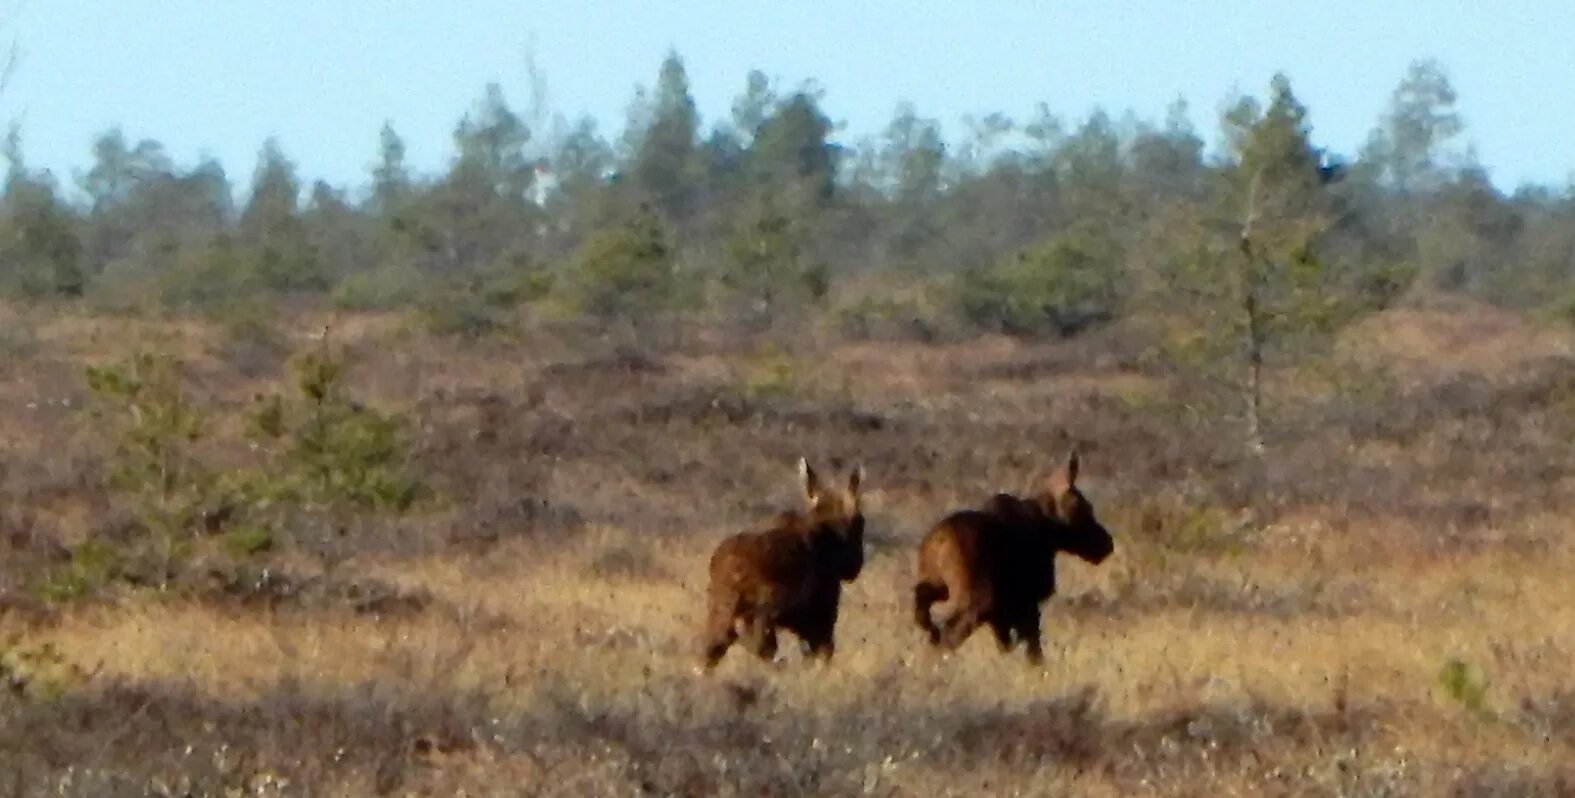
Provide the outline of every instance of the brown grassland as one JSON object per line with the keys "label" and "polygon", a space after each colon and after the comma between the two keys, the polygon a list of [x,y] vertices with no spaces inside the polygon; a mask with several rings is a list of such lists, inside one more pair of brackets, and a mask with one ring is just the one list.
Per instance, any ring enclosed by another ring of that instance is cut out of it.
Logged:
{"label": "brown grassland", "polygon": [[[281,360],[321,319],[283,319],[284,347],[216,323],[139,321],[0,308],[0,672],[0,795],[304,795],[745,796],[1538,795],[1575,794],[1575,451],[1575,335],[1495,310],[1461,304],[1386,311],[1346,333],[1334,369],[1278,376],[1269,453],[1253,461],[1206,392],[1162,364],[1128,325],[1043,344],[994,337],[954,343],[850,342],[809,331],[762,342],[691,330],[671,350],[640,352],[584,343],[553,329],[473,342],[427,336],[392,315],[337,318],[333,335],[353,357],[356,395],[413,422],[413,466],[432,494],[406,515],[371,517],[340,536],[302,530],[246,566],[250,586],[194,579],[167,591],[113,585],[75,602],[46,603],[31,586],[82,541],[125,526],[124,511],[105,484],[105,439],[82,415],[84,366],[149,348],[180,355],[194,393],[222,412],[282,378]],[[917,539],[943,513],[1032,485],[1076,441],[1083,451],[1081,486],[1117,543],[1101,567],[1061,557],[1060,591],[1044,608],[1045,663],[1036,669],[979,633],[950,658],[931,652],[909,616]],[[720,539],[796,502],[797,458],[866,468],[867,566],[845,591],[830,667],[805,662],[789,636],[773,665],[734,650],[713,673],[699,674],[707,556]],[[244,447],[219,435],[212,456],[245,460]]]}

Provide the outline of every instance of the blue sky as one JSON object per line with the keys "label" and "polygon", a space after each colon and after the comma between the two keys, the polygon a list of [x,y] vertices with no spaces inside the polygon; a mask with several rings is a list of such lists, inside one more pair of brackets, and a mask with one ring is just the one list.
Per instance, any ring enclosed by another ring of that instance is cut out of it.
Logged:
{"label": "blue sky", "polygon": [[1092,2],[860,0],[856,2],[706,0],[653,2],[454,0],[3,0],[5,34],[17,42],[22,59],[0,104],[0,120],[21,120],[28,161],[66,180],[85,167],[94,135],[115,124],[132,137],[156,137],[183,164],[206,152],[218,156],[238,183],[249,177],[261,140],[275,134],[306,176],[351,185],[363,183],[381,124],[388,119],[406,136],[415,165],[432,170],[447,161],[451,128],[489,81],[498,81],[515,104],[527,99],[527,52],[546,76],[551,105],[567,115],[595,115],[607,135],[617,132],[636,83],[653,83],[658,62],[670,47],[683,54],[706,123],[723,117],[752,67],[790,83],[813,77],[826,89],[826,108],[850,139],[879,130],[902,99],[959,133],[963,115],[1001,111],[1026,119],[1039,101],[1074,121],[1098,106],[1158,119],[1172,98],[1186,97],[1199,130],[1213,136],[1217,111],[1234,90],[1261,94],[1274,70],[1284,70],[1311,111],[1318,143],[1349,154],[1358,148],[1412,59],[1435,56],[1445,64],[1460,95],[1469,138],[1498,184],[1509,189],[1526,180],[1564,186],[1575,167],[1575,4],[1552,0],[1384,2],[1337,0],[1314,2]]}

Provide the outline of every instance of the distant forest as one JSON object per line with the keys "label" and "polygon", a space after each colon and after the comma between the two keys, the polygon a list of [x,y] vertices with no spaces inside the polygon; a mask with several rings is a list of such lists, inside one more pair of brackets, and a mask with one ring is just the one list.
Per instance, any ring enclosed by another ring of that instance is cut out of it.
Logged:
{"label": "distant forest", "polygon": [[723,120],[701,120],[680,56],[662,62],[652,88],[638,90],[620,133],[604,133],[592,119],[533,121],[492,84],[456,126],[447,171],[424,175],[409,168],[398,130],[367,131],[370,172],[362,187],[307,183],[277,141],[264,142],[247,191],[237,192],[218,162],[177,165],[158,142],[103,132],[73,192],[27,163],[22,132],[13,127],[2,148],[8,167],[0,210],[0,298],[80,305],[97,312],[223,314],[267,297],[308,307],[416,311],[438,332],[484,336],[536,317],[628,330],[690,320],[760,330],[813,320],[852,336],[940,338],[981,332],[1065,336],[1132,316],[1223,320],[1234,341],[1289,342],[1391,304],[1439,292],[1462,295],[1520,310],[1575,317],[1575,192],[1530,186],[1508,196],[1495,188],[1463,142],[1464,127],[1446,71],[1432,60],[1413,63],[1359,153],[1336,155],[1309,141],[1310,115],[1283,74],[1270,77],[1260,95],[1234,99],[1219,119],[1221,146],[1210,152],[1179,100],[1160,121],[1104,113],[1068,120],[1043,105],[1030,120],[996,114],[968,121],[965,135],[944,138],[939,122],[904,104],[878,136],[839,144],[815,84],[786,87],[753,71]]}

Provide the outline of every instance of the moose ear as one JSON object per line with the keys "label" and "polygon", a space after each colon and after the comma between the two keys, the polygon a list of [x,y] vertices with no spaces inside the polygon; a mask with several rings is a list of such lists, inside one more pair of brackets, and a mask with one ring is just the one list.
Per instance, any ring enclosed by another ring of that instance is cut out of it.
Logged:
{"label": "moose ear", "polygon": [[821,494],[821,489],[818,476],[808,463],[806,458],[801,457],[799,461],[799,473],[802,487],[805,497],[812,503],[817,502]]}
{"label": "moose ear", "polygon": [[1047,487],[1052,495],[1059,495],[1072,489],[1075,485],[1079,468],[1079,457],[1075,447],[1071,453],[1066,464],[1056,469],[1047,479]]}
{"label": "moose ear", "polygon": [[854,497],[859,495],[861,485],[864,480],[864,470],[861,464],[856,464],[850,472],[848,480],[848,490]]}

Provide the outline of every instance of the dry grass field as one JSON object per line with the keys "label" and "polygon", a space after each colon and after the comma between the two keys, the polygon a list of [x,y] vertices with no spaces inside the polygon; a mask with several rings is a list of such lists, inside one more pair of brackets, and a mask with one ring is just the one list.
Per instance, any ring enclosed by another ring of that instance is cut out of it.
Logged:
{"label": "dry grass field", "polygon": [[[74,602],[46,603],[32,586],[83,541],[125,527],[124,510],[105,484],[103,435],[82,415],[84,366],[150,347],[182,357],[193,392],[222,414],[283,377],[281,363],[323,320],[288,318],[272,333],[208,324],[49,316],[35,310],[0,309],[0,677],[0,795],[305,795],[740,796],[1575,795],[1575,450],[1575,336],[1480,306],[1389,310],[1347,333],[1334,371],[1280,376],[1269,453],[1253,461],[1199,390],[1158,364],[1132,329],[1108,329],[1062,342],[846,342],[806,332],[765,344],[694,332],[668,352],[585,345],[550,330],[478,343],[428,337],[394,316],[338,318],[333,336],[354,357],[353,388],[367,403],[406,414],[416,430],[412,466],[431,491],[409,514],[362,519],[341,534],[296,530],[230,580],[198,574],[165,591],[114,584]],[[1000,656],[986,633],[949,658],[926,651],[909,609],[914,550],[927,525],[946,511],[1027,486],[1077,441],[1083,450],[1083,488],[1116,540],[1116,554],[1098,568],[1063,557],[1060,592],[1045,608],[1046,664]],[[719,539],[795,502],[798,456],[867,469],[868,562],[844,594],[836,657],[826,669],[802,661],[790,638],[772,665],[733,650],[713,674],[697,674],[706,556]],[[244,445],[215,435],[212,458],[245,460]]]}

